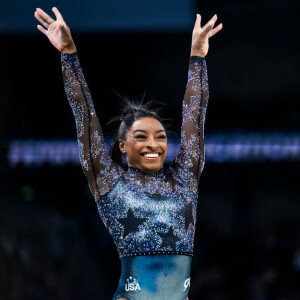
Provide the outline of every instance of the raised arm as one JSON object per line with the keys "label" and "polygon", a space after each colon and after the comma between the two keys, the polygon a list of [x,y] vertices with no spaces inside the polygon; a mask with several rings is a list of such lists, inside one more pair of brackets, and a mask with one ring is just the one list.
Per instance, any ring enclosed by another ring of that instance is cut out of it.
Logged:
{"label": "raised arm", "polygon": [[89,186],[96,201],[101,196],[110,191],[115,185],[123,171],[119,165],[113,162],[105,150],[104,141],[100,124],[95,112],[90,92],[81,68],[76,48],[68,28],[57,8],[52,9],[58,19],[55,21],[43,11],[38,8],[34,16],[47,28],[47,30],[38,24],[38,29],[46,35],[50,41],[61,53],[61,59],[64,85],[66,94],[75,118],[80,159],[83,170],[88,180]]}
{"label": "raised arm", "polygon": [[171,167],[176,173],[180,179],[188,183],[192,190],[196,193],[198,181],[204,166],[205,159],[204,138],[204,127],[207,103],[209,94],[208,89],[207,74],[207,70],[205,58],[208,52],[208,39],[222,29],[222,23],[215,28],[213,28],[217,18],[216,14],[205,26],[201,27],[201,18],[198,13],[192,36],[191,57],[190,55],[187,85],[183,101],[182,116],[181,139],[180,150]]}
{"label": "raised arm", "polygon": [[82,71],[77,53],[71,54],[61,54],[61,59],[63,76],[65,91],[76,121],[77,136],[80,159],[83,170],[88,180],[92,193],[96,199],[110,191],[114,187],[123,171],[116,163],[111,160],[105,149],[104,140],[99,120],[96,114],[89,89]]}

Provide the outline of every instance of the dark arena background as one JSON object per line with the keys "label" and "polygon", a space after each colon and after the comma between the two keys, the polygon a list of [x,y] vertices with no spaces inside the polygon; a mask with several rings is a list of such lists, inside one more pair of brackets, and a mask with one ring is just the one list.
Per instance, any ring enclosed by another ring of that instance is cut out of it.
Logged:
{"label": "dark arena background", "polygon": [[216,13],[224,29],[210,40],[210,50],[207,58],[210,93],[205,127],[206,163],[200,182],[197,221],[189,300],[295,300],[300,298],[300,195],[299,178],[300,156],[300,123],[299,2],[286,0],[244,1],[144,0],[78,1],[14,0],[0,3],[0,225],[0,300],[50,300],[112,299],[120,277],[120,263],[115,246],[99,216],[79,162],[74,118],[64,93],[59,53],[36,27],[35,10],[38,6],[54,17],[51,7],[56,6],[71,29],[85,76],[90,88],[97,113],[103,127],[108,145],[114,128],[106,124],[118,112],[119,100],[116,92],[133,99],[140,99],[145,92],[145,100],[156,99],[166,104],[162,115],[170,119],[169,162],[174,156],[178,148],[181,119],[181,105],[186,83],[192,31],[196,13],[200,13],[205,23]]}

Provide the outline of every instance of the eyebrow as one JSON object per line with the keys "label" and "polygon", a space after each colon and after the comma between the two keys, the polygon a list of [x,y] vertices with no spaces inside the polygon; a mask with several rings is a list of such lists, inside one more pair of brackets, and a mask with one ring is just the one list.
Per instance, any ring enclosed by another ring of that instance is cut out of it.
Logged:
{"label": "eyebrow", "polygon": [[[145,130],[139,129],[137,129],[133,132],[135,133],[136,132],[140,132],[147,133],[147,131]],[[163,129],[159,129],[161,130],[157,130],[156,133],[165,132],[165,130]]]}

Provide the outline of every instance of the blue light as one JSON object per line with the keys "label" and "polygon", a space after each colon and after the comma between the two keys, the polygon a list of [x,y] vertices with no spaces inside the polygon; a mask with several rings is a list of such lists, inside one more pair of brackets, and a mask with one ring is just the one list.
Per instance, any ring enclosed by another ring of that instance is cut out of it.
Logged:
{"label": "blue light", "polygon": [[[263,134],[259,133],[241,133],[239,134],[220,134],[207,136],[205,139],[205,149],[206,163],[211,161],[216,163],[231,162],[259,162],[270,161],[274,162],[287,161],[300,161],[300,133],[267,133]],[[78,146],[76,140],[14,140],[9,143],[8,159],[12,167],[21,164],[27,167],[41,166],[47,163],[53,166],[63,166],[67,164],[79,165]],[[171,163],[179,149],[179,141],[175,140],[169,140],[168,149],[167,163]],[[107,151],[110,145],[108,140],[104,140]]]}

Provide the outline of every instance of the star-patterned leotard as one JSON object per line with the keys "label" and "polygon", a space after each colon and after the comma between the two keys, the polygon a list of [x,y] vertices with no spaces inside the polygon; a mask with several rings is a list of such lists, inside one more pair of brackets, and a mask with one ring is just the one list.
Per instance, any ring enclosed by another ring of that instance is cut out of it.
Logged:
{"label": "star-patterned leotard", "polygon": [[171,300],[185,300],[188,294],[190,283],[190,270],[195,230],[198,189],[198,181],[204,166],[204,127],[208,95],[207,72],[205,59],[197,56],[190,57],[188,75],[188,80],[183,102],[180,150],[170,167],[161,170],[154,174],[147,174],[135,169],[130,168],[126,171],[111,159],[105,150],[101,127],[95,112],[90,92],[81,69],[77,53],[61,55],[62,68],[66,95],[75,116],[79,152],[82,168],[88,180],[89,186],[96,202],[101,218],[115,242],[122,264],[122,273],[118,288],[113,299],[124,297],[131,300],[145,300],[150,299]]}

